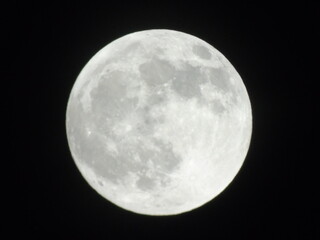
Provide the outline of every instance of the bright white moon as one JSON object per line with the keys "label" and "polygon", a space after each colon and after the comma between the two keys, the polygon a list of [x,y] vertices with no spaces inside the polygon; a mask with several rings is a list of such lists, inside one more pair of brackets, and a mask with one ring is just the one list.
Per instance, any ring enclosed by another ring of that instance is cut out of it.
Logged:
{"label": "bright white moon", "polygon": [[242,165],[249,147],[252,129],[252,118],[250,101],[245,87],[239,75],[232,65],[219,51],[201,39],[185,33],[169,30],[148,30],[130,34],[113,41],[97,53],[82,70],[73,87],[67,107],[66,124],[68,141],[73,158],[83,177],[98,193],[116,205],[133,212],[151,215],[172,215],[192,210],[208,202],[222,192],[233,179]]}

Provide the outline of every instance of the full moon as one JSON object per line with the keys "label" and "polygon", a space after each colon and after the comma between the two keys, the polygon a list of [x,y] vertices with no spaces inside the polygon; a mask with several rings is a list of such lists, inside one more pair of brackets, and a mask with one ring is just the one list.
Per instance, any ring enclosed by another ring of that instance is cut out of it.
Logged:
{"label": "full moon", "polygon": [[240,76],[224,55],[206,42],[194,36],[178,31],[160,29],[140,31],[126,35],[110,43],[93,56],[80,73],[72,89],[67,106],[66,119],[66,126],[68,142],[72,156],[81,174],[93,189],[115,205],[132,212],[149,215],[175,215],[193,210],[212,200],[228,186],[241,168],[249,148],[252,130],[252,117],[250,101],[244,84]]}

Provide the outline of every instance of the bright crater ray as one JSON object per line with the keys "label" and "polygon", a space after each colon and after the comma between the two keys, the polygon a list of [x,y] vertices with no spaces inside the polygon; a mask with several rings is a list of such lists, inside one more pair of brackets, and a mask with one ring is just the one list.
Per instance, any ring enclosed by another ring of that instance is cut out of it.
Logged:
{"label": "bright crater ray", "polygon": [[110,201],[123,208],[140,214],[157,215],[169,215],[182,213],[199,207],[212,199],[225,189],[235,176],[243,163],[249,147],[252,128],[251,106],[246,89],[239,75],[227,59],[218,51],[203,40],[185,33],[169,30],[149,30],[130,34],[116,40],[99,51],[82,70],[75,83],[69,99],[66,117],[67,136],[73,158],[82,175],[97,192]]}

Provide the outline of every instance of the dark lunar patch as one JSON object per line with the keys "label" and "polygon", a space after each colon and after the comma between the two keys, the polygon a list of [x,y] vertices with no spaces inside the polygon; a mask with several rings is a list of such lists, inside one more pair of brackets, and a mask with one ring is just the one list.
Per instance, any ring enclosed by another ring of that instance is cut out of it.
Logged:
{"label": "dark lunar patch", "polygon": [[141,116],[140,120],[136,127],[138,132],[142,135],[144,136],[148,136],[152,134],[154,131],[155,123],[154,125],[155,120],[150,115],[149,108],[147,105],[145,108],[137,110],[137,114]]}
{"label": "dark lunar patch", "polygon": [[139,47],[142,45],[138,42],[134,42],[130,44],[123,50],[124,55],[125,54],[126,54],[134,52],[139,49]]}
{"label": "dark lunar patch", "polygon": [[195,53],[198,56],[203,59],[206,59],[207,60],[211,58],[211,53],[210,53],[208,48],[205,47],[200,45],[194,45],[192,50],[194,54]]}
{"label": "dark lunar patch", "polygon": [[126,97],[127,91],[127,79],[129,78],[128,74],[120,71],[114,71],[105,75],[101,78],[97,87],[93,89],[90,95],[92,100],[92,112],[99,113],[94,115],[95,121],[96,126],[104,126],[106,122],[105,120],[108,119],[112,120],[121,118],[121,119],[134,110],[138,101],[137,98],[130,99]]}
{"label": "dark lunar patch", "polygon": [[[103,152],[97,153],[99,152],[91,153],[95,160],[93,164],[90,164],[95,172],[98,175],[107,179],[112,182],[116,183],[123,180],[128,174],[130,172],[136,173],[146,168],[145,163],[138,163],[134,162],[132,158],[137,150],[137,146],[133,145],[127,146],[129,145],[118,145],[119,155],[113,156],[107,152],[108,151],[104,148]],[[98,142],[94,145],[103,145],[103,142]]]}
{"label": "dark lunar patch", "polygon": [[140,188],[142,190],[148,190],[152,189],[155,185],[154,180],[144,175],[142,175],[136,183],[139,189]]}
{"label": "dark lunar patch", "polygon": [[230,77],[228,73],[222,68],[218,68],[218,69],[211,68],[209,71],[208,78],[209,76],[209,81],[221,90],[225,91],[226,92],[231,90],[231,84],[229,79]]}
{"label": "dark lunar patch", "polygon": [[174,80],[172,82],[172,86],[173,90],[183,97],[188,98],[196,97],[200,98],[201,94],[199,86],[200,80],[202,76],[201,75],[199,68],[186,64],[186,66],[184,70],[176,72]]}
{"label": "dark lunar patch", "polygon": [[225,111],[226,110],[222,103],[220,101],[216,100],[215,99],[212,103],[212,107],[211,107],[214,112],[217,113],[221,113]]}
{"label": "dark lunar patch", "polygon": [[99,181],[98,180],[98,184],[101,186],[104,186],[103,182]]}
{"label": "dark lunar patch", "polygon": [[159,158],[155,163],[159,166],[162,171],[168,172],[172,172],[178,166],[181,161],[181,159],[177,156],[174,153],[172,149],[172,145],[169,143],[166,144],[161,141],[157,140],[154,140],[155,144],[161,149]]}
{"label": "dark lunar patch", "polygon": [[[165,90],[158,88],[158,89],[156,88],[149,97],[148,100],[148,104],[154,106],[152,105],[157,105],[163,103],[166,99],[167,101],[167,95],[165,94]],[[159,91],[163,91],[159,93],[156,92]]]}
{"label": "dark lunar patch", "polygon": [[169,80],[173,78],[175,71],[174,67],[169,64],[168,62],[161,60],[157,58],[153,58],[153,59],[147,62],[140,65],[139,70],[141,74],[141,77],[145,80],[149,87],[153,88],[168,82]]}

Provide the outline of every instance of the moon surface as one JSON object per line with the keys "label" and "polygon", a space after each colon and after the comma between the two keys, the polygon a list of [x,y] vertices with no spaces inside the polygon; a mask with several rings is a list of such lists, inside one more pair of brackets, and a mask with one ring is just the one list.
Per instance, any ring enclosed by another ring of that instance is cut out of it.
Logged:
{"label": "moon surface", "polygon": [[79,75],[72,89],[67,106],[66,119],[67,137],[72,156],[81,173],[92,188],[109,201],[122,208],[136,213],[150,215],[175,215],[195,209],[210,201],[225,189],[235,177],[242,165],[249,147],[252,130],[252,117],[250,101],[243,81],[232,65],[218,50],[199,38],[182,32],[161,29],[141,31],[126,35],[112,42],[102,49],[88,62]]}

